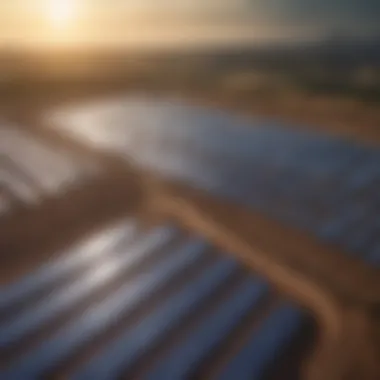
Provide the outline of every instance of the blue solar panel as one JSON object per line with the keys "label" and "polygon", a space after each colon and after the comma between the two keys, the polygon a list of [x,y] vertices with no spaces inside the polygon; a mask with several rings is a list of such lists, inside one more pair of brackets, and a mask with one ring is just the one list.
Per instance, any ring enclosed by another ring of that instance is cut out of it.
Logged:
{"label": "blue solar panel", "polygon": [[[4,290],[4,294],[17,294],[16,301],[26,302],[30,294],[24,290],[13,291],[31,283],[32,294],[39,286],[56,287],[51,297],[31,301],[28,306],[12,312],[10,318],[1,322],[0,331],[2,354],[12,351],[13,347],[19,347],[5,366],[1,378],[12,380],[38,379],[59,369],[66,361],[81,355],[91,348],[93,342],[99,342],[95,351],[81,359],[67,374],[68,378],[85,379],[114,379],[132,369],[134,365],[155,350],[160,354],[168,336],[184,328],[188,322],[197,317],[197,321],[182,337],[154,366],[146,368],[146,376],[153,379],[165,378],[180,379],[185,377],[202,364],[204,360],[238,328],[241,321],[246,316],[259,312],[261,305],[267,302],[271,293],[267,284],[254,276],[246,273],[235,260],[211,248],[204,240],[193,237],[185,239],[176,228],[162,226],[147,232],[137,231],[132,221],[122,225],[125,231],[125,239],[119,230],[112,229],[108,230],[109,235],[118,238],[97,241],[108,241],[104,255],[85,271],[76,272],[77,267],[83,266],[83,250],[76,250],[65,259],[60,258]],[[276,331],[282,328],[289,330],[288,338],[272,340],[271,348],[280,354],[286,340],[291,344],[306,317],[300,311],[288,315],[279,309],[277,317],[270,317],[268,322]],[[109,273],[123,276],[122,282],[91,302],[79,313],[74,312],[78,305],[106,287]],[[76,273],[77,280],[57,284],[50,271],[61,277],[72,271]],[[57,319],[61,321],[45,336],[43,332],[46,325]],[[207,313],[201,313],[216,294],[218,300]],[[31,333],[37,333],[31,346],[22,346]],[[67,308],[73,309],[70,318],[59,319],[65,313]],[[264,324],[264,332],[257,331],[262,340],[268,329]],[[118,334],[107,336],[113,328],[117,328]],[[134,312],[140,313],[138,318],[129,320]],[[87,249],[93,249],[94,245],[86,244]],[[158,294],[160,302],[153,302]],[[287,304],[291,311],[295,307]]]}
{"label": "blue solar panel", "polygon": [[106,251],[107,255],[107,262],[100,265],[82,276],[48,295],[48,296],[18,316],[12,316],[11,321],[6,321],[0,325],[0,348],[3,348],[22,338],[24,336],[42,326],[68,309],[72,308],[86,298],[108,284],[117,277],[121,275],[128,276],[128,270],[137,265],[149,256],[154,254],[155,250],[160,248],[172,239],[174,235],[173,229],[160,229],[154,232],[143,240],[131,246],[121,254],[116,252]]}
{"label": "blue solar panel", "polygon": [[81,345],[85,343],[95,335],[103,331],[136,308],[141,302],[153,295],[155,291],[166,284],[172,277],[202,256],[205,246],[203,242],[194,242],[163,261],[148,273],[144,273],[132,279],[105,300],[87,310],[82,316],[60,330],[57,334],[43,342],[39,347],[18,360],[6,374],[6,378],[19,380],[22,376],[30,378],[39,378],[43,372],[55,365]]}
{"label": "blue solar panel", "polygon": [[229,380],[235,378],[242,380],[260,379],[264,378],[266,372],[275,362],[276,357],[282,352],[286,351],[287,347],[299,330],[299,326],[302,321],[302,316],[298,309],[285,305],[274,311],[252,335],[243,349],[231,360],[218,378],[221,380]]}
{"label": "blue solar panel", "polygon": [[35,135],[28,130],[23,130],[17,126],[7,125],[0,123],[0,153],[1,159],[0,176],[2,184],[11,190],[16,200],[31,206],[38,204],[47,195],[58,195],[84,182],[83,181],[100,173],[99,167],[88,160],[82,159],[77,154],[66,149],[61,146],[51,146]]}
{"label": "blue solar panel", "polygon": [[371,263],[375,265],[380,266],[380,244],[378,244],[369,252],[368,259]]}
{"label": "blue solar panel", "polygon": [[0,312],[23,299],[31,296],[39,290],[56,282],[61,278],[84,265],[100,257],[107,255],[112,248],[121,238],[129,240],[132,236],[136,227],[133,222],[128,223],[113,229],[104,231],[93,236],[84,242],[82,245],[62,254],[60,259],[52,261],[41,267],[36,271],[9,285],[5,286],[0,291]]}
{"label": "blue solar panel", "polygon": [[239,288],[219,307],[215,310],[197,326],[191,331],[188,337],[170,352],[168,356],[161,361],[158,366],[151,371],[145,378],[152,380],[165,379],[180,379],[189,378],[192,372],[196,368],[204,361],[208,354],[222,342],[231,330],[237,326],[247,312],[258,304],[267,290],[265,285],[258,281],[249,280],[241,284]]}
{"label": "blue solar panel", "polygon": [[[380,242],[380,226],[374,217],[380,210],[380,149],[347,140],[287,129],[272,122],[250,121],[232,116],[217,110],[211,111],[198,107],[187,106],[178,102],[152,100],[148,98],[131,97],[70,110],[65,110],[65,116],[57,115],[55,122],[65,131],[75,131],[75,138],[92,139],[97,146],[132,159],[134,163],[153,170],[164,177],[179,179],[194,186],[260,211],[271,217],[312,233],[326,242],[335,243],[368,263],[374,263],[368,259],[373,246]],[[353,237],[351,231],[360,230]]]}
{"label": "blue solar panel", "polygon": [[[179,324],[183,318],[196,309],[202,301],[212,294],[216,287],[221,285],[234,271],[238,267],[230,260],[225,260],[218,263],[213,267],[205,272],[192,283],[169,299],[155,311],[150,314],[136,325],[122,335],[105,350],[105,352],[91,360],[88,365],[76,374],[75,379],[86,379],[91,378],[95,380],[116,378],[122,369],[124,369],[132,364],[143,355],[146,350],[157,341],[165,337],[166,332]],[[236,299],[241,301],[228,306],[238,308],[234,311],[237,315],[240,308],[246,310],[249,308],[253,300],[252,291],[256,296],[257,292],[257,286],[253,291],[252,286],[244,289],[242,294],[235,295]],[[228,319],[228,314],[219,317]]]}

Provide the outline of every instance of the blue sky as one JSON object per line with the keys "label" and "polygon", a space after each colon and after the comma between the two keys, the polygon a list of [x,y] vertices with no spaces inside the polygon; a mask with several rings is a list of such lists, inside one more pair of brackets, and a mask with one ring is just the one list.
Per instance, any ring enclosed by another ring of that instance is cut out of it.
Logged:
{"label": "blue sky", "polygon": [[[77,14],[74,20],[68,23],[65,30],[61,29],[59,39],[70,41],[136,44],[150,42],[157,43],[161,41],[181,43],[195,43],[205,41],[223,42],[246,41],[263,41],[281,39],[305,39],[332,34],[363,35],[380,34],[380,0],[60,0],[74,3]],[[48,42],[54,40],[54,34],[50,25],[46,11],[48,4],[59,0],[0,0],[0,41],[21,41],[27,43]]]}

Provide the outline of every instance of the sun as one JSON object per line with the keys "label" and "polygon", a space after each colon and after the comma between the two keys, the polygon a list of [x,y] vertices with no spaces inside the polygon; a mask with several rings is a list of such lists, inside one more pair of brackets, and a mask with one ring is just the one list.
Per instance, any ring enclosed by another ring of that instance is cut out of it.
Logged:
{"label": "sun", "polygon": [[76,2],[75,0],[49,0],[47,3],[46,14],[47,12],[47,17],[49,21],[53,26],[58,27],[64,27],[68,26],[74,22],[77,15]]}

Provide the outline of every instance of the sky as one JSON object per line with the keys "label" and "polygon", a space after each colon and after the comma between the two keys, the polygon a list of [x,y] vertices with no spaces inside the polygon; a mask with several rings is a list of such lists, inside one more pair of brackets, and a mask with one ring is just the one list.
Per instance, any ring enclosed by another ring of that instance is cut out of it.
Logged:
{"label": "sky", "polygon": [[380,35],[380,0],[0,0],[0,44],[13,45],[96,44],[133,46],[146,45],[221,43],[265,43],[269,41],[314,39],[336,34],[352,36]]}

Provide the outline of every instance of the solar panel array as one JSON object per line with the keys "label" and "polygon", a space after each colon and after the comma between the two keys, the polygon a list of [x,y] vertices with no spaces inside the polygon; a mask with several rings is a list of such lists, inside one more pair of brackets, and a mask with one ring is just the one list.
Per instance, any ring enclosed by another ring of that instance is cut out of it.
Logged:
{"label": "solar panel array", "polygon": [[137,97],[110,101],[71,109],[53,115],[53,119],[60,129],[96,147],[116,152],[139,165],[151,169],[165,177],[173,178],[260,211],[271,217],[308,232],[328,243],[336,244],[352,256],[376,266],[380,266],[380,149],[338,138],[291,130],[277,122],[249,121],[228,115],[220,111],[188,106],[178,102],[153,100],[149,98]]}
{"label": "solar panel array", "polygon": [[53,146],[39,137],[11,125],[1,124],[0,129],[0,213],[10,212],[13,206],[37,206],[48,196],[59,196],[96,174],[97,169],[95,165],[73,153],[61,147]]}
{"label": "solar panel array", "polygon": [[[51,252],[51,258],[0,289],[0,352],[1,378],[13,380],[50,378],[95,379],[265,379],[297,379],[314,342],[315,324],[312,316],[285,298],[264,279],[244,267],[235,258],[234,252],[225,252],[203,237],[164,220],[149,227],[129,214],[120,222],[106,223],[75,243],[67,242],[60,252]],[[88,146],[134,162],[138,167],[151,169],[164,178],[175,179],[259,211],[345,248],[347,253],[373,265],[380,264],[380,170],[380,153],[378,148],[364,146],[347,141],[287,130],[272,123],[257,122],[256,128],[243,120],[173,102],[160,102],[139,98],[95,104],[54,115],[52,122],[72,137]],[[4,125],[0,128],[0,210],[7,214],[19,206],[37,208],[49,197],[59,198],[97,173],[97,166],[67,148],[54,146],[37,134]],[[111,175],[105,177],[102,185],[106,191],[110,183],[124,186],[127,182],[113,180]],[[91,194],[91,181],[84,194]]]}
{"label": "solar panel array", "polygon": [[148,379],[183,379],[195,376],[211,378],[229,379],[237,377],[241,379],[264,378],[290,348],[296,345],[310,317],[289,302],[278,296],[263,279],[248,273],[229,255],[219,251],[199,237],[188,235],[170,225],[163,225],[147,230],[140,229],[136,220],[129,219],[99,234],[95,234],[25,277],[1,289],[0,298],[0,353],[4,379],[40,379],[46,376],[67,376],[74,379],[117,379],[123,376],[129,379],[137,376]]}

